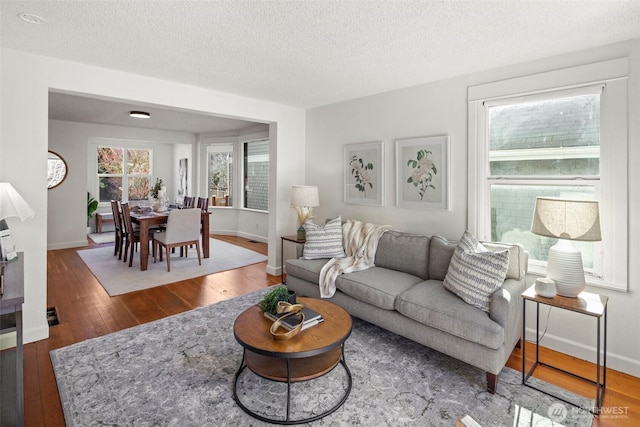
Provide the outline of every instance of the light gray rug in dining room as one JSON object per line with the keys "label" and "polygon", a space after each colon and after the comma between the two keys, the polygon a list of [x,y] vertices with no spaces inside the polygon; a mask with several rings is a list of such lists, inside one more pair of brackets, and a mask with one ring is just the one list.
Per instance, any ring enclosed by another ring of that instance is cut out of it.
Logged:
{"label": "light gray rug in dining room", "polygon": [[149,259],[148,269],[144,271],[140,270],[139,252],[135,252],[132,267],[128,267],[128,262],[124,262],[113,255],[114,249],[112,245],[76,251],[109,295],[114,296],[138,290],[150,288],[166,284],[228,270],[266,261],[266,256],[251,250],[219,240],[210,238],[210,258],[202,258],[202,266],[198,264],[195,247],[188,250],[188,257],[180,257],[178,248],[171,258],[171,271],[167,272],[166,260],[154,264],[152,255]]}
{"label": "light gray rug in dining room", "polygon": [[104,231],[106,232],[98,233],[94,233],[88,234],[88,238],[92,240],[94,243],[98,244],[111,243],[115,241],[115,231]]}
{"label": "light gray rug in dining room", "polygon": [[[232,398],[234,376],[241,362],[242,350],[233,335],[233,322],[239,313],[260,301],[267,289],[52,351],[51,356],[67,426],[262,426],[267,424],[251,417],[241,410]],[[346,402],[336,412],[309,425],[330,426],[356,425],[377,426],[453,426],[456,419],[468,414],[484,426],[591,426],[592,415],[572,411],[568,405],[535,390],[522,386],[520,373],[505,367],[500,375],[497,394],[486,393],[485,373],[480,370],[363,321],[354,318],[353,331],[346,343],[345,357],[353,377],[353,388]],[[292,418],[306,418],[334,404],[346,388],[345,371],[340,366],[319,379],[292,384]],[[264,415],[282,418],[286,400],[286,384],[265,380],[245,369],[239,378],[238,393],[243,404]],[[593,405],[593,400],[582,398],[534,379],[538,386],[550,388],[571,400],[586,406]]]}

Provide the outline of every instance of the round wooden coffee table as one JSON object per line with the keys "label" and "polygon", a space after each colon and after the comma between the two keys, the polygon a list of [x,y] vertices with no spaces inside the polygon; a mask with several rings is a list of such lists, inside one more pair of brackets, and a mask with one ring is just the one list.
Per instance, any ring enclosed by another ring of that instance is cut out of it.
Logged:
{"label": "round wooden coffee table", "polygon": [[[351,316],[342,308],[325,300],[306,298],[297,298],[299,302],[321,314],[325,321],[304,330],[289,340],[274,340],[269,331],[272,321],[266,318],[258,305],[249,308],[239,315],[234,324],[234,337],[244,348],[242,362],[235,376],[233,395],[235,401],[246,413],[263,421],[279,424],[297,424],[309,422],[319,419],[335,411],[346,401],[352,387],[352,378],[344,357],[344,343],[351,334],[352,326]],[[290,419],[291,383],[317,378],[333,370],[340,363],[346,372],[348,384],[343,397],[337,404],[324,412],[310,418],[294,420]],[[238,397],[237,392],[238,379],[242,371],[247,367],[254,373],[266,379],[287,383],[287,396],[286,419],[272,419],[256,413],[245,406]]]}

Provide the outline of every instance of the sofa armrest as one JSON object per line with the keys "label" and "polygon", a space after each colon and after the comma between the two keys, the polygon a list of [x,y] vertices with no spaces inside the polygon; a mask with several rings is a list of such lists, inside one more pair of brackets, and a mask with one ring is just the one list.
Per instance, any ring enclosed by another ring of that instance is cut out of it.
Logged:
{"label": "sofa armrest", "polygon": [[520,316],[520,296],[525,289],[525,278],[520,279],[522,280],[510,279],[505,280],[503,286],[492,294],[491,298],[489,315],[491,319],[506,329],[514,323],[514,317]]}

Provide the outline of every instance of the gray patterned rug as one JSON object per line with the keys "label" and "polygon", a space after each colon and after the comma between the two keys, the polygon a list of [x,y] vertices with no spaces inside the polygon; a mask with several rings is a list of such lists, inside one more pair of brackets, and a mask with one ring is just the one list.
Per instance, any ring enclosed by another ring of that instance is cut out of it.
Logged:
{"label": "gray patterned rug", "polygon": [[[241,410],[232,398],[233,380],[243,354],[233,335],[233,322],[238,313],[260,301],[266,289],[229,300],[52,351],[51,355],[67,426],[260,426],[266,424],[251,417]],[[311,424],[332,426],[353,425],[384,426],[452,426],[458,418],[468,413],[483,426],[591,425],[591,417],[572,410],[555,399],[520,384],[521,374],[506,367],[501,373],[496,395],[486,393],[484,372],[358,319],[354,319],[353,333],[346,343],[345,358],[353,376],[353,388],[344,405],[332,414]],[[331,407],[344,391],[346,376],[341,365],[320,379],[293,384],[292,418],[301,419]],[[245,406],[270,417],[283,415],[287,385],[264,380],[245,369],[239,379],[238,394]],[[590,407],[593,401],[555,389],[571,400]],[[555,417],[561,424],[553,423],[548,417]]]}

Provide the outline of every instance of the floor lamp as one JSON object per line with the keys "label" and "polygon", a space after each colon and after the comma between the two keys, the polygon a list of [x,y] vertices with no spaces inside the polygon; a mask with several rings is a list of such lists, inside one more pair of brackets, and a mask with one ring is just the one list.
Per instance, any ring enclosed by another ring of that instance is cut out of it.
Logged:
{"label": "floor lamp", "polygon": [[570,297],[577,297],[579,293],[583,291],[586,285],[581,253],[572,243],[572,241],[601,241],[601,235],[598,202],[591,200],[575,200],[545,197],[537,197],[531,230],[534,234],[558,239],[558,243],[549,249],[547,272],[547,277],[555,282],[558,295]]}

